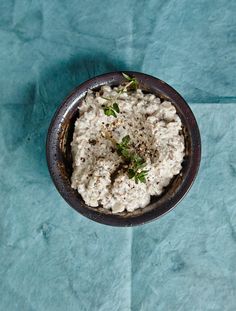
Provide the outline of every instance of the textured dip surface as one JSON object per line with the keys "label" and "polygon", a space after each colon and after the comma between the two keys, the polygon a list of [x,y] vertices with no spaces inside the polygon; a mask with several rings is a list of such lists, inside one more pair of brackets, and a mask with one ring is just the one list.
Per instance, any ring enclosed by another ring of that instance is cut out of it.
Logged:
{"label": "textured dip surface", "polygon": [[[117,87],[103,86],[99,92],[89,90],[80,108],[80,115],[75,124],[72,146],[73,166],[72,187],[80,193],[87,205],[94,207],[101,205],[105,208],[111,209],[113,213],[121,212],[125,210],[129,211],[146,206],[150,201],[151,195],[160,195],[165,187],[169,184],[172,178],[181,171],[184,154],[184,138],[182,134],[182,124],[174,106],[171,102],[162,100],[153,94],[144,94],[141,89],[120,94],[121,86]],[[130,149],[145,160],[145,168],[147,174],[144,182],[137,182],[127,174],[127,167],[122,156],[117,153],[116,145],[126,136],[130,136]],[[120,110],[116,117],[105,115],[104,109],[111,98],[115,98]]]}

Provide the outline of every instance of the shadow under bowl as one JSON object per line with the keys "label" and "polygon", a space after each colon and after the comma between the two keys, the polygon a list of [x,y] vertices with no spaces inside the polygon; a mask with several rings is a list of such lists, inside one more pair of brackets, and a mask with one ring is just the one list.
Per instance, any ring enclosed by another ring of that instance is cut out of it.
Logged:
{"label": "shadow under bowl", "polygon": [[48,132],[46,148],[47,161],[50,174],[57,189],[70,206],[83,215],[99,223],[115,226],[132,226],[142,224],[160,217],[175,207],[189,190],[197,174],[199,168],[201,156],[201,142],[199,130],[196,120],[191,110],[188,105],[178,92],[164,82],[152,76],[137,72],[126,71],[125,73],[135,77],[139,82],[140,88],[145,91],[157,95],[162,99],[170,100],[174,105],[181,120],[183,125],[183,132],[185,139],[185,155],[180,174],[174,176],[171,182],[160,196],[153,196],[149,205],[142,209],[140,208],[132,212],[124,212],[116,214],[112,214],[110,210],[105,209],[101,207],[96,208],[86,205],[79,193],[75,190],[71,188],[72,160],[71,149],[70,145],[73,137],[74,125],[76,120],[79,116],[79,107],[88,90],[97,90],[104,85],[117,86],[124,82],[124,78],[120,72],[114,72],[101,75],[91,79],[78,86],[65,100],[57,110],[51,122]]}

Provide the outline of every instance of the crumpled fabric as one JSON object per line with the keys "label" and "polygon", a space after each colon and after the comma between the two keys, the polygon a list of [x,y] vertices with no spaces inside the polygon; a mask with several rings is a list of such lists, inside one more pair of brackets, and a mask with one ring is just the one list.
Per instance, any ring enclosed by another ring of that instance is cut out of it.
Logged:
{"label": "crumpled fabric", "polygon": [[[236,6],[234,0],[196,1],[179,0],[119,1],[1,0],[0,5],[0,158],[1,175],[0,182],[0,310],[14,310],[123,311],[128,310],[154,311],[158,310],[185,311],[234,311],[236,307],[236,147],[236,95],[235,54],[236,50],[235,19]],[[50,179],[45,160],[45,139],[50,120],[57,107],[75,86],[96,75],[115,70],[128,70],[141,71],[158,77],[177,89],[190,104],[196,117],[201,131],[203,152],[200,171],[194,186],[177,208],[162,218],[149,224],[133,228],[114,228],[95,223],[83,217],[68,206],[55,189]]]}

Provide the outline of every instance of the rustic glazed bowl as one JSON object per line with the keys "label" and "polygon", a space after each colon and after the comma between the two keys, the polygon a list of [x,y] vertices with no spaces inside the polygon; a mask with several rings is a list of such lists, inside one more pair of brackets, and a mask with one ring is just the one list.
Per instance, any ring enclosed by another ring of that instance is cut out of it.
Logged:
{"label": "rustic glazed bowl", "polygon": [[113,214],[108,210],[101,207],[96,208],[86,205],[82,198],[77,191],[71,188],[72,160],[70,144],[73,136],[74,124],[79,115],[79,107],[88,90],[88,89],[97,90],[103,85],[116,86],[124,82],[124,78],[120,72],[112,72],[95,77],[78,86],[65,100],[57,110],[51,122],[48,132],[46,148],[48,167],[53,181],[57,189],[68,204],[81,214],[97,222],[109,225],[118,226],[132,226],[142,224],[160,217],[175,207],[189,190],[197,174],[200,163],[201,153],[201,143],[199,129],[193,113],[183,98],[170,86],[164,82],[152,76],[146,74],[135,72],[124,72],[130,75],[136,77],[142,90],[158,95],[160,98],[169,100],[175,105],[177,112],[183,123],[183,133],[185,137],[185,157],[182,165],[183,167],[180,174],[176,175],[160,196],[153,196],[149,205],[142,209],[138,209],[133,212],[124,212],[117,214]]}

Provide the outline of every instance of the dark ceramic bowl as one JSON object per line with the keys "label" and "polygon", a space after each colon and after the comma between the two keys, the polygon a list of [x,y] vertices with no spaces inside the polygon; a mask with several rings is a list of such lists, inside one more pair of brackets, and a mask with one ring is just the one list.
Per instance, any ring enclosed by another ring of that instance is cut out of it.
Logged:
{"label": "dark ceramic bowl", "polygon": [[183,163],[183,167],[180,174],[174,177],[169,185],[160,196],[153,196],[149,205],[142,209],[138,209],[133,212],[124,212],[117,214],[113,214],[108,210],[101,207],[95,208],[87,206],[76,190],[72,189],[70,180],[72,171],[72,161],[70,144],[72,140],[75,120],[79,117],[79,110],[78,108],[88,89],[97,90],[103,85],[107,84],[112,86],[116,86],[124,82],[121,72],[113,72],[95,77],[85,82],[76,88],[65,100],[56,112],[52,120],[48,131],[46,151],[49,170],[53,181],[58,191],[71,207],[83,215],[97,222],[109,225],[118,226],[130,226],[142,224],[158,218],[174,208],[189,190],[197,174],[200,163],[201,151],[201,145],[199,129],[194,116],[191,110],[185,101],[174,89],[164,82],[154,77],[142,73],[134,72],[126,72],[128,75],[135,76],[139,82],[142,89],[151,93],[156,94],[163,99],[168,99],[175,105],[177,112],[183,123],[183,131],[185,138],[185,148],[186,154]]}

